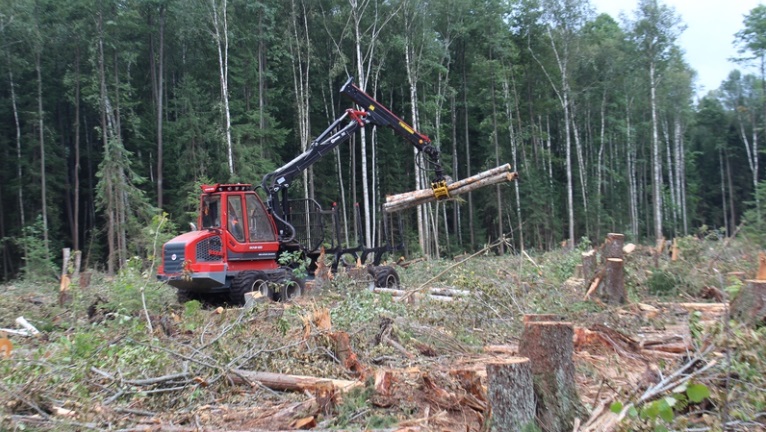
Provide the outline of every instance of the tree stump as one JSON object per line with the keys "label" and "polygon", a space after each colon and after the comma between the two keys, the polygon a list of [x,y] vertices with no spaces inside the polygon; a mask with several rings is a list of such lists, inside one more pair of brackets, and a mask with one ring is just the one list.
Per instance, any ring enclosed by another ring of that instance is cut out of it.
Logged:
{"label": "tree stump", "polygon": [[595,275],[597,266],[597,255],[595,249],[591,249],[590,251],[582,253],[582,275],[586,285],[588,285]]}
{"label": "tree stump", "polygon": [[746,280],[739,293],[735,299],[731,302],[731,316],[741,322],[756,326],[762,325],[766,324],[766,280]]}
{"label": "tree stump", "polygon": [[623,259],[623,250],[625,237],[624,234],[618,233],[608,233],[606,236],[605,242],[602,248],[602,261],[606,262],[607,259],[612,258]]}
{"label": "tree stump", "polygon": [[605,271],[604,282],[601,287],[601,293],[600,297],[608,304],[624,304],[627,297],[624,282],[624,268],[622,259],[614,258],[608,258],[605,267]]}
{"label": "tree stump", "polygon": [[560,322],[565,320],[560,315],[552,314],[525,314],[523,317],[523,322],[525,325],[529,323],[536,322]]}
{"label": "tree stump", "polygon": [[487,370],[488,390],[487,394],[491,409],[491,431],[522,431],[534,424],[535,414],[535,399],[533,381],[532,366],[528,358],[513,357],[501,362],[487,363]]}
{"label": "tree stump", "polygon": [[575,383],[575,368],[573,360],[573,328],[571,322],[530,322],[525,325],[519,347],[519,354],[530,359],[534,381],[534,390],[537,402],[536,413],[538,424],[543,431],[554,432],[572,431],[575,419],[585,415],[585,411],[578,395]]}

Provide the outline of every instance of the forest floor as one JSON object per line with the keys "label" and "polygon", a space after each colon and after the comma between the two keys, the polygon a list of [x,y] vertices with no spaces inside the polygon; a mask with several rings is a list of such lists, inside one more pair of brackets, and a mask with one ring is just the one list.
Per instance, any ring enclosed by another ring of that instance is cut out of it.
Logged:
{"label": "forest floor", "polygon": [[[112,279],[94,271],[88,287],[73,287],[71,303],[59,306],[57,281],[18,281],[0,286],[0,329],[19,330],[15,319],[22,316],[42,333],[37,336],[8,335],[10,344],[0,342],[0,430],[236,431],[309,429],[426,431],[433,430],[488,430],[490,414],[486,396],[486,364],[515,355],[525,313],[558,314],[575,326],[575,360],[578,391],[586,411],[577,430],[763,430],[766,426],[766,331],[728,321],[727,301],[742,285],[729,271],[755,275],[759,249],[742,241],[699,240],[689,237],[682,240],[680,260],[673,262],[665,254],[656,259],[649,248],[640,246],[624,260],[629,303],[618,307],[584,299],[586,281],[572,277],[581,259],[581,250],[499,256],[485,255],[466,260],[421,261],[399,269],[404,289],[423,289],[408,302],[370,290],[369,283],[342,274],[289,304],[262,302],[251,308],[218,308],[193,301],[178,305],[173,289],[153,281],[153,276],[132,265]],[[444,299],[421,294],[431,288],[447,288],[454,296]],[[723,293],[724,299],[706,299],[713,287]],[[271,372],[267,381],[254,381],[253,374]],[[626,416],[618,420],[620,407]]]}

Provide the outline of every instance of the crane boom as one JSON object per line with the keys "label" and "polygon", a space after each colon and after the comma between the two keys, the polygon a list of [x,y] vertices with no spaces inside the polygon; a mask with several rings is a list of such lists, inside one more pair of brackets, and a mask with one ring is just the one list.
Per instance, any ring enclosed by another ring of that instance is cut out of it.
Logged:
{"label": "crane boom", "polygon": [[313,140],[304,152],[276,170],[264,176],[262,186],[268,195],[266,204],[281,226],[280,235],[282,241],[290,241],[295,232],[287,219],[288,210],[286,192],[292,181],[301,173],[316,162],[324,155],[350,139],[356,131],[369,125],[388,127],[408,141],[419,151],[425,153],[434,170],[432,185],[435,195],[439,199],[448,197],[447,184],[439,158],[440,153],[427,136],[420,133],[366,93],[353,84],[353,79],[351,76],[339,91],[350,98],[360,109],[348,109],[323,132]]}

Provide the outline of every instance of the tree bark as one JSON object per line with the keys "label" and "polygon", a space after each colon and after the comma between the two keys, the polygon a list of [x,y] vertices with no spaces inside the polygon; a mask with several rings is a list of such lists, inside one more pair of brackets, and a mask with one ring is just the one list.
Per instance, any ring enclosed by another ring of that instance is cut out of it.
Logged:
{"label": "tree bark", "polygon": [[606,237],[605,242],[602,248],[602,261],[606,262],[607,259],[612,258],[623,259],[623,250],[625,237],[624,234],[616,233],[608,233]]}
{"label": "tree bark", "polygon": [[217,50],[219,67],[219,78],[221,90],[221,97],[224,120],[224,128],[226,149],[229,173],[232,178],[235,173],[233,149],[231,135],[231,117],[229,103],[228,68],[228,29],[227,0],[222,0],[221,11],[221,17],[219,14],[217,0],[211,0],[213,32]]}
{"label": "tree bark", "polygon": [[652,143],[653,191],[653,210],[655,234],[655,238],[659,239],[662,235],[662,173],[661,162],[659,154],[659,145],[657,119],[656,79],[655,74],[656,65],[653,59],[649,64],[650,86],[650,96],[652,124]]}
{"label": "tree bark", "polygon": [[575,419],[586,413],[578,396],[575,381],[575,369],[573,359],[573,328],[570,322],[530,322],[525,325],[519,347],[519,355],[530,358],[534,380],[534,390],[537,401],[536,413],[538,423],[542,430],[548,432],[567,432],[572,431]]}
{"label": "tree bark", "polygon": [[732,317],[744,323],[754,326],[763,325],[766,321],[766,280],[746,280],[739,293],[735,299],[731,302],[731,311]]}
{"label": "tree bark", "polygon": [[268,372],[260,372],[235,369],[228,375],[235,384],[250,384],[250,382],[258,382],[265,386],[274,390],[299,391],[307,390],[311,391],[326,383],[330,383],[341,392],[345,392],[357,387],[363,387],[363,382],[355,381],[321,378],[309,376],[283,374]]}
{"label": "tree bark", "polygon": [[521,431],[533,424],[535,417],[535,399],[533,382],[532,365],[528,358],[518,357],[513,357],[501,362],[487,363],[488,399],[491,407],[492,431]]}
{"label": "tree bark", "polygon": [[35,66],[37,78],[37,84],[38,96],[37,100],[38,106],[38,133],[40,150],[41,188],[41,192],[43,231],[43,238],[46,258],[49,262],[51,258],[50,252],[49,241],[48,216],[47,211],[47,191],[46,168],[44,129],[43,94],[42,93],[41,55],[42,46],[35,52]]}
{"label": "tree bark", "polygon": [[164,41],[165,19],[165,4],[159,4],[159,61],[157,77],[158,84],[157,101],[157,115],[156,119],[157,133],[157,205],[160,210],[163,206],[163,109],[164,67]]}
{"label": "tree bark", "polygon": [[623,260],[618,258],[607,258],[605,265],[605,273],[604,282],[601,289],[601,297],[607,304],[624,304],[627,297],[624,284],[624,273]]}
{"label": "tree bark", "polygon": [[592,249],[589,251],[581,254],[582,258],[582,276],[584,280],[588,283],[592,280],[595,274],[597,265],[597,255],[595,249]]}

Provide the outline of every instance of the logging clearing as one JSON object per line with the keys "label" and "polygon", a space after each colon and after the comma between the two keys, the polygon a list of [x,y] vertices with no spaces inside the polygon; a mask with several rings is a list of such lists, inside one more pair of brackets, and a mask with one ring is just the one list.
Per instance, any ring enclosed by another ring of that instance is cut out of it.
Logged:
{"label": "logging clearing", "polygon": [[[112,279],[90,268],[67,281],[66,303],[61,303],[61,281],[41,285],[19,281],[0,287],[0,411],[0,429],[70,430],[284,430],[475,431],[483,430],[608,431],[671,428],[754,430],[765,427],[760,411],[765,396],[751,389],[766,387],[763,344],[764,304],[761,251],[744,241],[716,242],[686,238],[678,242],[677,252],[658,254],[656,246],[625,244],[625,237],[611,233],[597,247],[490,257],[485,251],[448,260],[400,260],[401,289],[373,287],[351,268],[308,288],[307,294],[290,303],[278,303],[255,295],[244,308],[190,301],[179,305],[166,285],[155,284],[144,272],[127,270]],[[665,407],[670,396],[686,408]],[[735,367],[740,378],[728,379]]]}

